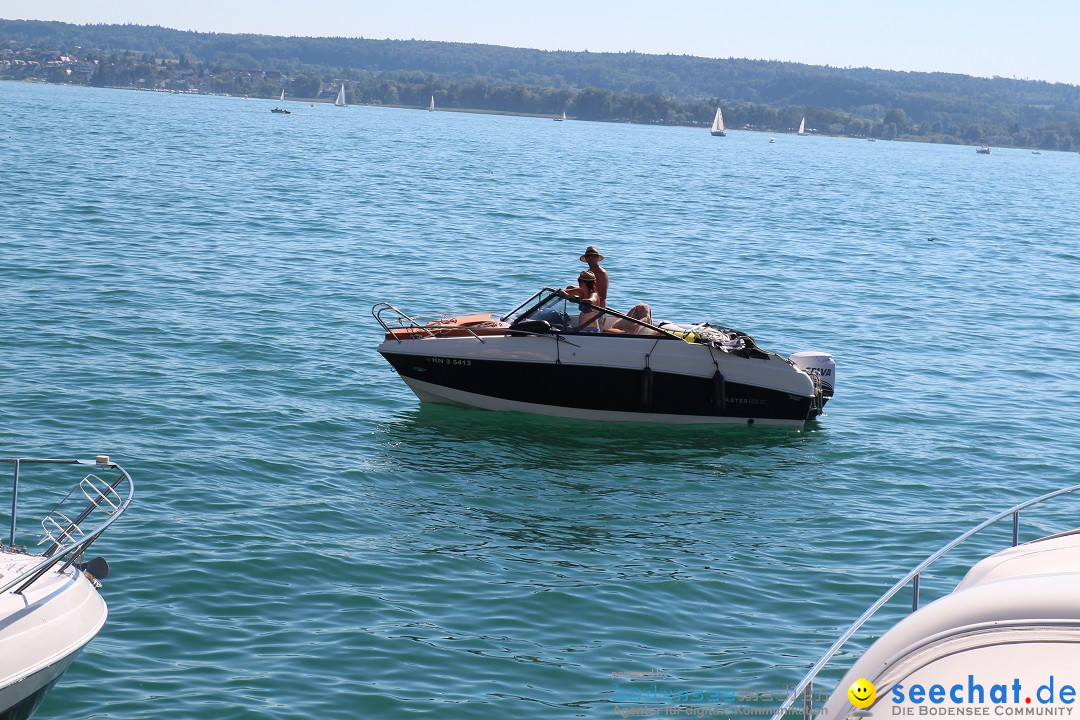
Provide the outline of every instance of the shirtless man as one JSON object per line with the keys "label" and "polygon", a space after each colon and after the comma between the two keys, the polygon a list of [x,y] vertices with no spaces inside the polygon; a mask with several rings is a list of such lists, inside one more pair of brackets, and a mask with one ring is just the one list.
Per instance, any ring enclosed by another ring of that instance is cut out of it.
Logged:
{"label": "shirtless man", "polygon": [[598,305],[602,307],[607,307],[606,301],[608,293],[609,279],[607,271],[598,265],[605,258],[599,252],[595,246],[590,245],[579,259],[589,265],[589,269],[595,277],[595,291],[599,299]]}
{"label": "shirtless man", "polygon": [[[607,271],[600,266],[599,262],[603,261],[604,257],[595,246],[590,245],[579,259],[589,265],[589,270],[595,278],[595,293],[598,299],[593,303],[601,307],[607,307],[607,297],[609,286],[609,277]],[[645,304],[637,304],[628,312],[628,316],[652,324],[651,306]],[[612,329],[618,332],[635,333],[649,332],[638,324],[624,320],[620,320],[614,323]],[[575,287],[571,286],[566,289],[573,295],[580,296]]]}

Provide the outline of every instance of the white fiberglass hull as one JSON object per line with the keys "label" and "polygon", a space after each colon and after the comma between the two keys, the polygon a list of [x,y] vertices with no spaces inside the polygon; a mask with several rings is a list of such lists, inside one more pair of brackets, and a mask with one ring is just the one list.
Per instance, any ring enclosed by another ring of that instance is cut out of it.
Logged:
{"label": "white fiberglass hull", "polygon": [[[106,621],[107,609],[99,593],[81,571],[71,567],[62,572],[51,570],[20,594],[10,591],[0,594],[0,720],[14,720],[28,717],[52,684],[56,682],[82,649],[94,638]],[[15,553],[0,551],[0,582],[13,577],[42,558]]]}

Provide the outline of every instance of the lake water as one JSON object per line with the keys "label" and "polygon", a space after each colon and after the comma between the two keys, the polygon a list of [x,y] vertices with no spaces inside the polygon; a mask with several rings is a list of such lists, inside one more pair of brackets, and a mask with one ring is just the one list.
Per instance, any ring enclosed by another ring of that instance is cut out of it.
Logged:
{"label": "lake water", "polygon": [[[795,682],[843,628],[914,563],[979,520],[1031,496],[1080,481],[1080,395],[1075,366],[1080,343],[1080,155],[914,144],[733,132],[721,140],[702,130],[296,103],[290,116],[270,114],[271,101],[0,83],[0,267],[2,456],[86,457],[109,452],[137,481],[133,509],[96,547],[113,565],[103,589],[110,621],[38,710],[40,718],[394,718],[416,713],[449,718],[609,717],[624,692],[649,687],[616,674],[663,670],[661,689],[774,694]],[[709,320],[748,331],[767,350],[827,350],[838,360],[837,393],[824,418],[804,431],[607,425],[422,406],[375,351],[381,335],[369,308],[386,299],[407,311],[508,310],[542,286],[574,281],[589,243],[605,253],[614,308],[645,301],[665,320]],[[924,601],[950,589],[965,566],[1009,541],[1003,526],[923,580]],[[1023,518],[1022,538],[1076,525],[1077,502],[1066,499]],[[892,624],[910,601],[904,594],[870,633]]]}

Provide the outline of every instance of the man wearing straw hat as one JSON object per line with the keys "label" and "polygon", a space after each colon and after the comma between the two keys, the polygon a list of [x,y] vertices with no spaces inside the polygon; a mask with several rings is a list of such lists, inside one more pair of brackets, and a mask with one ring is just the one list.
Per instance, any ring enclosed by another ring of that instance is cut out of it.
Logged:
{"label": "man wearing straw hat", "polygon": [[607,307],[606,302],[609,284],[609,279],[607,271],[598,265],[604,258],[595,246],[590,245],[579,259],[589,265],[589,269],[595,277],[595,291],[599,298],[598,306]]}
{"label": "man wearing straw hat", "polygon": [[[607,296],[609,285],[609,279],[607,271],[599,266],[599,262],[604,261],[604,257],[595,246],[590,245],[579,259],[589,264],[589,270],[595,277],[595,292],[598,297],[597,305],[601,307],[607,307]],[[652,324],[651,307],[646,304],[637,304],[627,312],[628,316]],[[635,333],[646,331],[641,326],[626,320],[620,320],[613,324],[613,329],[620,332]]]}

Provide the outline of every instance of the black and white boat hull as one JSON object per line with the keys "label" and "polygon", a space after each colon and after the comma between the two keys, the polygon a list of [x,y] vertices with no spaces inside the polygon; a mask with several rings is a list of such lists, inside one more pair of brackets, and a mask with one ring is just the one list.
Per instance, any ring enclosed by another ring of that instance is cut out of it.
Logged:
{"label": "black and white boat hull", "polygon": [[631,411],[589,408],[581,408],[498,398],[486,395],[464,391],[406,378],[405,382],[422,402],[455,405],[495,411],[508,411],[585,420],[617,422],[644,422],[674,425],[709,424],[754,424],[801,428],[805,422],[772,418],[768,419],[727,415],[689,415],[676,413]]}
{"label": "black and white boat hull", "polygon": [[815,387],[811,378],[777,355],[762,359],[740,357],[673,340],[633,336],[576,335],[562,340],[551,336],[487,336],[482,343],[472,338],[422,339],[384,342],[379,350],[422,401],[581,419],[676,424],[755,424],[801,427],[815,408]]}

